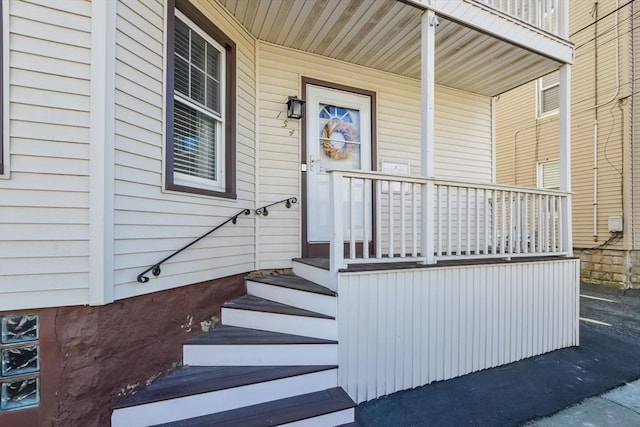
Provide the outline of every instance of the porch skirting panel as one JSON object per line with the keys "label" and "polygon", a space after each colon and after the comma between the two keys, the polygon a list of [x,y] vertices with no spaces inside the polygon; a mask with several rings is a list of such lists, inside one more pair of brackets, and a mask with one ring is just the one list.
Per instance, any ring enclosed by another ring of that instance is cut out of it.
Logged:
{"label": "porch skirting panel", "polygon": [[338,278],[339,330],[339,382],[348,394],[358,403],[395,392],[501,365],[557,349],[579,344],[579,259],[560,259],[551,261],[453,266],[391,271],[340,273]]}

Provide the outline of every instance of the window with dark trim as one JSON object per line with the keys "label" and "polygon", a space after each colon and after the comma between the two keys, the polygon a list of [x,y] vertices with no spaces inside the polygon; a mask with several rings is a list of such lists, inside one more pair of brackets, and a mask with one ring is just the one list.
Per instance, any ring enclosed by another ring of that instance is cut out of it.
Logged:
{"label": "window with dark trim", "polygon": [[166,188],[170,190],[232,198],[236,198],[235,175],[235,141],[236,119],[235,96],[236,78],[235,74],[236,60],[235,44],[193,5],[185,0],[177,0],[169,6],[167,32],[166,160]]}

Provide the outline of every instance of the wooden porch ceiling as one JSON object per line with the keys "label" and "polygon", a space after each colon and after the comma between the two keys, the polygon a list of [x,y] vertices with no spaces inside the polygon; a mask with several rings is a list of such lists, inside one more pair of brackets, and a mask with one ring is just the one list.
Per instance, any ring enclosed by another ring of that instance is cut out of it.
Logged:
{"label": "wooden porch ceiling", "polygon": [[[416,79],[420,79],[421,10],[397,0],[276,0],[218,0],[242,25],[259,40]],[[444,18],[440,17],[440,24],[436,30],[436,83],[442,85],[487,96],[497,95],[543,75],[558,68],[561,64],[553,60]]]}

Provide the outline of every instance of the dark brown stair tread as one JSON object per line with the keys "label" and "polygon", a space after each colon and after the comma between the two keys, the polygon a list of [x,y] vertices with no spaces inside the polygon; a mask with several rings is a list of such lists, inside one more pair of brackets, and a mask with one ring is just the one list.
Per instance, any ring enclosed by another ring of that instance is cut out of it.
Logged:
{"label": "dark brown stair tread", "polygon": [[259,276],[247,278],[248,281],[256,282],[293,289],[329,296],[336,296],[337,294],[333,291],[325,287],[295,275],[291,274],[282,274],[278,275]]}
{"label": "dark brown stair tread", "polygon": [[222,427],[264,427],[281,425],[351,408],[356,405],[353,401],[340,387],[268,402],[227,411],[159,425],[165,427],[207,427],[211,426]]}
{"label": "dark brown stair tread", "polygon": [[152,383],[142,390],[118,403],[114,409],[124,408],[159,401],[205,393],[274,380],[338,368],[333,365],[318,365],[316,366],[228,366],[212,367],[186,366],[176,370]]}
{"label": "dark brown stair tread", "polygon": [[258,345],[281,344],[336,344],[337,341],[289,334],[223,325],[222,325],[210,331],[191,338],[184,343],[187,345]]}
{"label": "dark brown stair tread", "polygon": [[329,258],[311,257],[304,258],[294,258],[293,261],[319,268],[322,269],[327,270],[331,269],[330,268]]}
{"label": "dark brown stair tread", "polygon": [[261,298],[251,295],[246,295],[224,303],[223,307],[228,308],[271,313],[308,317],[328,319],[334,319],[334,317],[311,311],[302,309]]}

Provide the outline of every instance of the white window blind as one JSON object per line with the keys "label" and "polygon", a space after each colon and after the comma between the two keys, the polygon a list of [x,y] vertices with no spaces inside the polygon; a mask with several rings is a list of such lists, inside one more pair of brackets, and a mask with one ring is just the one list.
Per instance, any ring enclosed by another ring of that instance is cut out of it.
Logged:
{"label": "white window blind", "polygon": [[549,189],[560,189],[560,165],[559,160],[554,160],[538,163],[538,187]]}
{"label": "white window blind", "polygon": [[539,93],[538,94],[538,114],[541,115],[557,110],[559,107],[559,72],[557,71],[540,78],[538,82]]}

